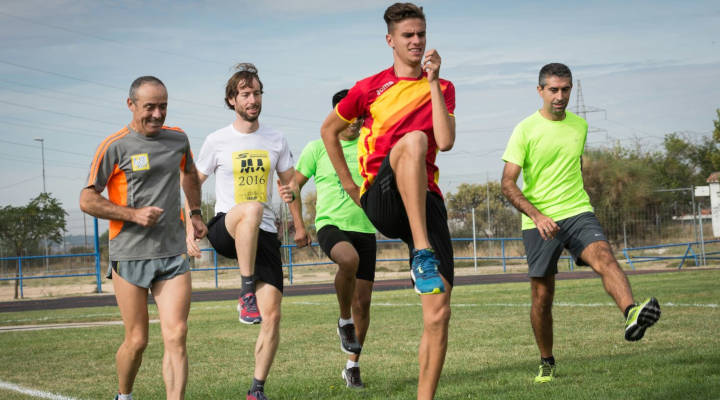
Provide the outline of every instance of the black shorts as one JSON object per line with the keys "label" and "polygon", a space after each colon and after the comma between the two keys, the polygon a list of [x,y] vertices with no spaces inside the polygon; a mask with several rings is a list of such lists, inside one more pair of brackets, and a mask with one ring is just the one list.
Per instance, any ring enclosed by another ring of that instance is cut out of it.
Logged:
{"label": "black shorts", "polygon": [[[412,251],[414,247],[408,218],[404,204],[396,184],[394,173],[391,167],[388,154],[382,163],[372,184],[361,198],[361,205],[369,219],[379,232],[390,238],[398,238],[404,241],[408,246],[410,257],[410,264],[412,264]],[[428,236],[430,244],[441,264],[437,267],[444,278],[453,286],[454,277],[454,263],[452,243],[447,221],[448,221],[447,212],[442,197],[436,193],[428,191],[426,197],[426,219]]]}
{"label": "black shorts", "polygon": [[340,230],[336,225],[325,225],[317,233],[318,242],[326,255],[332,260],[331,253],[332,248],[339,242],[348,242],[354,247],[359,257],[358,269],[356,274],[356,278],[374,282],[376,261],[376,249],[377,247],[375,234]]}
{"label": "black shorts", "polygon": [[585,212],[578,215],[555,222],[561,228],[554,239],[545,240],[541,237],[537,228],[522,231],[523,241],[526,251],[530,277],[543,277],[557,273],[557,263],[564,248],[568,250],[578,266],[588,265],[579,257],[583,250],[590,244],[597,241],[607,241],[601,226],[594,213],[590,212]]}
{"label": "black shorts", "polygon": [[[259,229],[254,275],[255,279],[274,286],[283,292],[283,279],[282,262],[280,250],[281,244],[276,233],[269,232]],[[214,249],[220,254],[225,257],[233,259],[237,259],[236,249],[234,240],[227,230],[225,224],[225,217],[226,213],[219,213],[207,223],[208,229],[207,237]]]}

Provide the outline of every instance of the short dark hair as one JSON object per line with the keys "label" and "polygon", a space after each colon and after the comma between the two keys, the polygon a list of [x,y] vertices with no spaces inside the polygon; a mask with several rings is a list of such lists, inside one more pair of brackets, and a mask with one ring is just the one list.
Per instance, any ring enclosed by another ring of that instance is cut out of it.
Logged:
{"label": "short dark hair", "polygon": [[332,98],[332,104],[333,110],[341,100],[346,97],[349,91],[348,89],[343,89],[334,94]]}
{"label": "short dark hair", "polygon": [[425,21],[425,16],[422,8],[412,3],[395,3],[387,8],[384,14],[384,19],[387,25],[389,34],[395,24],[407,19],[414,18],[418,18]]}
{"label": "short dark hair", "polygon": [[548,76],[554,76],[562,78],[569,78],[572,85],[572,74],[569,68],[565,65],[561,63],[549,63],[542,67],[539,73],[538,83],[541,88],[544,88]]}
{"label": "short dark hair", "polygon": [[154,84],[159,85],[165,87],[164,83],[156,77],[152,76],[141,76],[134,80],[131,85],[129,91],[129,97],[132,102],[135,102],[137,98],[136,95],[137,90],[144,84]]}
{"label": "short dark hair", "polygon": [[251,63],[238,63],[233,67],[236,71],[229,79],[226,85],[225,103],[229,109],[234,110],[234,108],[228,100],[236,97],[238,93],[238,85],[243,85],[239,88],[243,88],[251,86],[255,78],[258,82],[262,93],[263,85],[259,78],[257,68]]}

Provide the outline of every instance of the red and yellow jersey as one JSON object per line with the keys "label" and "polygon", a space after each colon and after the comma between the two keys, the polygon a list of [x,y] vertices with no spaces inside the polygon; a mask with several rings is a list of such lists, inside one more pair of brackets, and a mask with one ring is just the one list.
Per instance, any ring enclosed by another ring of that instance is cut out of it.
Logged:
{"label": "red and yellow jersey", "polygon": [[[421,130],[428,136],[428,151],[426,157],[426,167],[429,190],[442,195],[438,185],[439,171],[435,163],[438,148],[434,136],[430,87],[425,71],[420,78],[398,78],[394,72],[395,68],[391,67],[381,72],[357,82],[344,99],[336,106],[335,111],[339,117],[348,122],[360,117],[365,118],[358,144],[358,153],[360,173],[364,180],[361,190],[361,194],[365,192],[373,182],[382,162],[398,140],[410,131]],[[448,112],[452,117],[455,107],[455,88],[451,81],[439,79]]]}

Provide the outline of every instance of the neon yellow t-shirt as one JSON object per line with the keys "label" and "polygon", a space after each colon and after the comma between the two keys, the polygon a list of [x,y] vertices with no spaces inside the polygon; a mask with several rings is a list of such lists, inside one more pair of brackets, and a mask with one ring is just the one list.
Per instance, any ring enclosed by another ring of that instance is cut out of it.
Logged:
{"label": "neon yellow t-shirt", "polygon": [[[544,118],[539,111],[521,121],[515,128],[508,142],[505,152],[501,159],[522,167],[523,187],[522,193],[540,212],[556,221],[564,219],[589,211],[594,211],[584,187],[581,169],[581,160],[587,136],[587,121],[567,110],[565,119],[561,121],[554,121]],[[522,230],[537,228],[530,217],[522,214]]]}
{"label": "neon yellow t-shirt", "polygon": [[[354,202],[343,188],[324,146],[322,140],[316,140],[307,144],[303,150],[296,166],[296,170],[309,179],[314,176],[317,191],[316,214],[315,226],[318,231],[326,225],[333,225],[344,231],[349,231],[367,233],[375,233],[375,229],[362,209]],[[362,184],[363,180],[360,174],[358,164],[358,139],[350,141],[341,140],[343,153],[354,180],[356,184]]]}

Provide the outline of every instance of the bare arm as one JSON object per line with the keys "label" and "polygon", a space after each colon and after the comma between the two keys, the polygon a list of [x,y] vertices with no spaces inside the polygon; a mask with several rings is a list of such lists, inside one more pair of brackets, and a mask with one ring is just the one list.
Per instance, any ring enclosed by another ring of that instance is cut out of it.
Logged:
{"label": "bare arm", "polygon": [[517,209],[532,219],[538,229],[541,236],[544,240],[552,239],[556,235],[559,230],[558,225],[550,218],[542,214],[523,194],[516,183],[522,168],[514,163],[506,162],[501,181],[501,186],[503,194],[513,205]]}
{"label": "bare arm", "polygon": [[350,196],[356,204],[360,205],[359,194],[359,187],[355,184],[343,153],[339,138],[339,134],[349,125],[346,121],[342,120],[333,110],[325,120],[321,128],[321,136],[328,155],[344,189]]}
{"label": "bare arm", "polygon": [[296,173],[294,167],[284,172],[278,172],[279,179],[278,184],[278,190],[282,198],[288,205],[292,216],[295,229],[295,235],[294,239],[297,247],[303,247],[309,245],[309,240],[302,217],[301,198],[299,189],[296,180],[297,175],[303,176],[302,174]]}
{"label": "bare arm", "polygon": [[163,212],[163,209],[153,206],[148,206],[139,208],[117,205],[101,195],[93,186],[82,189],[80,196],[80,207],[82,211],[98,218],[123,221],[135,223],[144,227],[149,227],[155,225],[158,219]]}
{"label": "bare arm", "polygon": [[[186,242],[188,255],[195,257],[201,257],[200,249],[195,240],[204,237],[207,233],[207,228],[202,219],[201,215],[190,216],[190,210],[200,208],[201,204],[201,186],[207,178],[207,176],[198,171],[193,164],[192,172],[181,175],[182,183],[185,194],[185,207],[184,207],[186,226]],[[196,183],[197,187],[197,199],[192,200],[190,199],[192,188]],[[189,188],[186,188],[185,181],[188,181]],[[186,222],[191,220],[191,224]]]}
{"label": "bare arm", "polygon": [[432,109],[432,114],[434,137],[440,151],[448,151],[453,147],[455,139],[455,119],[449,115],[445,101],[439,81],[439,73],[441,62],[441,58],[435,49],[431,49],[425,55],[425,60],[423,67],[428,74],[428,81],[430,85]]}

